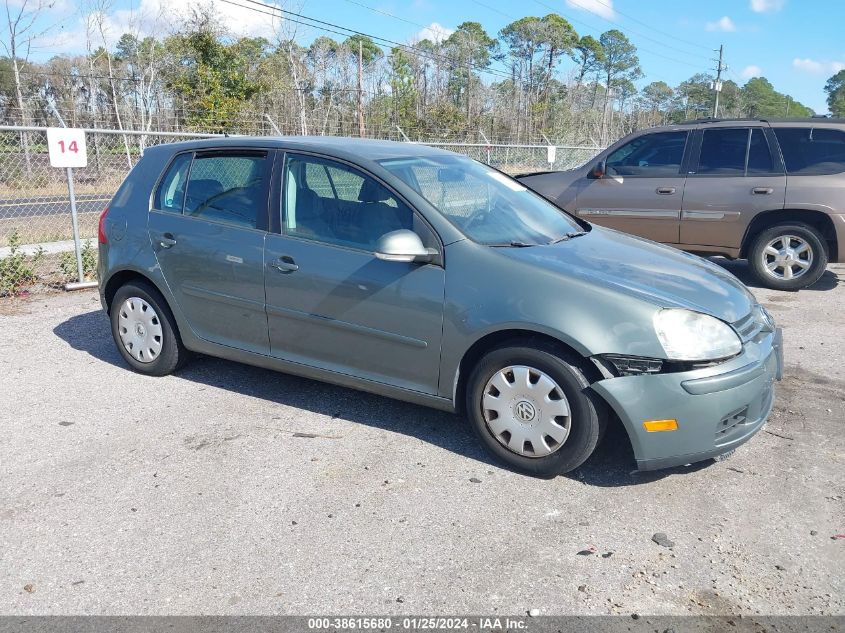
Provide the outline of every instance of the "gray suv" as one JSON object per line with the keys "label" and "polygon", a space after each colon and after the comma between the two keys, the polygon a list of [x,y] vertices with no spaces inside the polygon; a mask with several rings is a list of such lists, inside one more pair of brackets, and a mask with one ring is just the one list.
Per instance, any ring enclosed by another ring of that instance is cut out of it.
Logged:
{"label": "gray suv", "polygon": [[723,269],[699,257],[572,218],[510,177],[468,158],[419,145],[332,138],[232,138],[150,147],[118,190],[100,221],[99,273],[101,301],[110,318],[114,342],[128,366],[142,374],[161,376],[176,370],[197,352],[336,383],[466,415],[484,447],[515,469],[543,476],[569,471],[588,459],[609,421],[622,421],[640,468],[649,469],[694,462],[729,452],[759,431],[771,409],[782,365],[779,329],[743,285]]}
{"label": "gray suv", "polygon": [[696,253],[746,259],[760,284],[774,289],[796,290],[817,282],[829,262],[845,262],[845,121],[818,118],[789,120],[705,120],[639,131],[618,141],[585,166],[571,171],[527,174],[518,179],[564,209],[584,219]]}

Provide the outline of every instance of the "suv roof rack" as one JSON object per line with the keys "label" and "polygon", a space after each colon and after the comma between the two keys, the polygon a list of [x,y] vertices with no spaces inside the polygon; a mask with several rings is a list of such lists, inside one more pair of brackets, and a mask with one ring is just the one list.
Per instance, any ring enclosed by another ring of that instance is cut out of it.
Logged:
{"label": "suv roof rack", "polygon": [[834,118],[829,115],[817,114],[810,117],[781,117],[759,118],[723,118],[705,117],[682,122],[681,125],[688,124],[701,124],[725,122],[747,122],[778,123],[788,122],[795,123],[823,120],[830,123],[845,124],[845,118]]}

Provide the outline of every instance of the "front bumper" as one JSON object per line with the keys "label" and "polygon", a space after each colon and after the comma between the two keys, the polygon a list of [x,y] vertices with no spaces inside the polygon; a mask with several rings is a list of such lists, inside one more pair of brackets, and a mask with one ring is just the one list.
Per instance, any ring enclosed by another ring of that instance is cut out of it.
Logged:
{"label": "front bumper", "polygon": [[[773,384],[782,377],[783,364],[781,331],[760,333],[744,345],[743,353],[729,361],[716,366],[685,372],[611,378],[594,383],[592,387],[615,411],[627,430],[639,470],[652,470],[701,461],[727,453],[748,440],[760,430],[772,409],[775,389]],[[645,420],[677,419],[678,430],[648,433],[642,425]]]}

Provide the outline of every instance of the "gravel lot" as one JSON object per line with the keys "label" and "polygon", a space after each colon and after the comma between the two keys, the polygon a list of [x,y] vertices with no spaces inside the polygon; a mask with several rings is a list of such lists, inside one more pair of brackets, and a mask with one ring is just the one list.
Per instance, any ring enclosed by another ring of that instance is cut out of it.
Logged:
{"label": "gravel lot", "polygon": [[[845,532],[845,265],[833,266],[814,288],[792,294],[754,289],[785,330],[787,374],[778,391],[775,411],[764,431],[727,461],[636,475],[625,436],[611,431],[596,455],[573,475],[546,481],[511,473],[485,457],[461,419],[412,405],[211,358],[199,358],[177,376],[149,379],[128,371],[116,351],[94,292],[42,295],[0,305],[0,614],[397,614],[404,613],[573,614],[845,614],[845,540],[833,537]],[[661,531],[676,544],[670,549],[651,541]],[[725,264],[746,281],[744,264]]]}

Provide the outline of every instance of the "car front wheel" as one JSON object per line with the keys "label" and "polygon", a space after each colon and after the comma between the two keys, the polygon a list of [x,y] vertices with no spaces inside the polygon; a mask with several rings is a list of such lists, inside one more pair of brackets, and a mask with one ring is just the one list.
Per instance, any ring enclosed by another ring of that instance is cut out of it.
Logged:
{"label": "car front wheel", "polygon": [[183,365],[188,353],[182,344],[174,318],[166,302],[159,292],[149,284],[140,281],[127,283],[116,291],[111,304],[110,317],[113,336],[118,349],[125,361],[137,372],[154,376],[163,376],[171,373]]}
{"label": "car front wheel", "polygon": [[791,223],[774,226],[760,233],[755,239],[750,250],[749,259],[752,270],[760,283],[766,287],[777,290],[797,290],[811,285],[817,281],[825,271],[828,260],[823,238],[815,227],[801,223]]}
{"label": "car front wheel", "polygon": [[471,374],[468,383],[466,409],[474,431],[489,452],[516,470],[538,476],[553,476],[571,471],[581,465],[591,455],[599,440],[604,423],[604,413],[598,401],[589,391],[589,383],[578,365],[551,348],[515,345],[498,348],[484,356]]}

